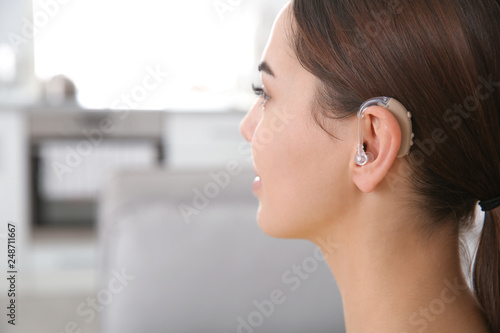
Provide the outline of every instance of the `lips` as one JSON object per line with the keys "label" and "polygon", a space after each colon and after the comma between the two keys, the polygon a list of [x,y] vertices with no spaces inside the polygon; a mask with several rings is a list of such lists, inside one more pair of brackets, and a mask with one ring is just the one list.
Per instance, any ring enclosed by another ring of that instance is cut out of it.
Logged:
{"label": "lips", "polygon": [[253,186],[253,191],[255,192],[259,190],[262,186],[262,182],[260,177],[258,176],[254,179]]}

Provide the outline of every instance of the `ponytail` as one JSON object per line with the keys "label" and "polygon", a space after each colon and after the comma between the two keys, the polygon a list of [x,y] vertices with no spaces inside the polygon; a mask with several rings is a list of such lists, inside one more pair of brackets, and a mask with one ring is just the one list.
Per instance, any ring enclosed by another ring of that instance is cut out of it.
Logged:
{"label": "ponytail", "polygon": [[496,208],[485,212],[485,220],[476,256],[473,274],[473,284],[475,293],[478,300],[490,325],[490,329],[492,333],[500,333],[500,208]]}

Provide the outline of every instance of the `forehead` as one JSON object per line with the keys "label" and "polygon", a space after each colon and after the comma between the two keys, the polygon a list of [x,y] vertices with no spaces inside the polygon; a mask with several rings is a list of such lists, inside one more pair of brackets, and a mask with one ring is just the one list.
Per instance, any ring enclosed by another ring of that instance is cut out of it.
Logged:
{"label": "forehead", "polygon": [[288,3],[282,10],[276,19],[266,47],[263,56],[262,60],[268,63],[273,69],[276,75],[279,76],[279,73],[285,73],[289,74],[295,67],[300,65],[292,48],[293,37],[291,7]]}

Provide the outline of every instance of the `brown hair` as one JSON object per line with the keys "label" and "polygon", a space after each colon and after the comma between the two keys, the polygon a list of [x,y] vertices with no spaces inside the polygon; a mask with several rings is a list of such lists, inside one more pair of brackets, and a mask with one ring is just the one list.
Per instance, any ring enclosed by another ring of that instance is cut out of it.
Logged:
{"label": "brown hair", "polygon": [[[417,210],[430,221],[429,228],[440,227],[447,221],[454,221],[452,228],[457,233],[468,229],[473,222],[478,201],[490,199],[500,195],[500,49],[500,4],[494,0],[294,0],[292,13],[295,21],[292,43],[297,56],[303,67],[319,78],[316,101],[317,107],[325,117],[340,119],[354,116],[362,102],[375,96],[387,96],[396,98],[412,112],[415,143],[406,161],[411,171],[409,176],[419,199]],[[500,207],[487,212],[474,267],[474,291],[493,332],[500,333]]]}

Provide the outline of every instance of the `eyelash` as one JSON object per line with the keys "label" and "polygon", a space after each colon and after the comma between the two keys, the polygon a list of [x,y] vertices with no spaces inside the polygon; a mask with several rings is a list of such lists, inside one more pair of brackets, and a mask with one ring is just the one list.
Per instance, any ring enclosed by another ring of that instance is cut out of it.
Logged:
{"label": "eyelash", "polygon": [[256,87],[253,83],[252,86],[252,90],[253,90],[255,94],[263,99],[262,105],[264,106],[269,99],[271,98],[265,91],[263,87]]}

